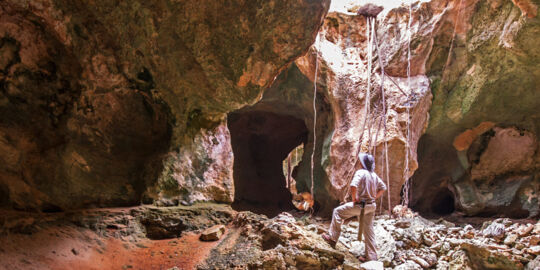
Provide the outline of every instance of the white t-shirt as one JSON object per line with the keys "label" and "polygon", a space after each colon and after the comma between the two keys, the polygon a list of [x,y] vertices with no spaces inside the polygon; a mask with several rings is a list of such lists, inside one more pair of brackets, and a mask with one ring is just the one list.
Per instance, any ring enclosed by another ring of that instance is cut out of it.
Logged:
{"label": "white t-shirt", "polygon": [[379,176],[378,178],[377,173],[371,172],[371,174],[368,170],[360,169],[355,172],[351,185],[357,188],[357,193],[356,195],[359,201],[365,201],[368,203],[374,203],[376,195],[378,190],[386,190],[386,186]]}

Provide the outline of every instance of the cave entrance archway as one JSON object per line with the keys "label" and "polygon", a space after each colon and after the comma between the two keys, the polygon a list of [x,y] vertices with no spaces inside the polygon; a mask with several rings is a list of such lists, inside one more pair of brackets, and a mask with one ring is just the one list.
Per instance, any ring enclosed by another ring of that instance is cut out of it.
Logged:
{"label": "cave entrance archway", "polygon": [[235,196],[233,207],[237,211],[246,210],[270,216],[274,216],[283,211],[294,209],[291,192],[286,188],[286,181],[283,171],[283,161],[293,149],[302,144],[307,142],[308,130],[303,120],[289,115],[272,113],[272,112],[250,110],[233,112],[228,115],[228,125],[231,135],[231,141],[234,154],[234,164],[233,173],[235,188]]}

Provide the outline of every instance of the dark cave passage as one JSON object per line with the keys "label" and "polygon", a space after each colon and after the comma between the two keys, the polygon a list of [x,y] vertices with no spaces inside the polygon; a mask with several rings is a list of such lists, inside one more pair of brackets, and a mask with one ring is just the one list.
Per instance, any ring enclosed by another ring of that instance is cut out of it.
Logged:
{"label": "dark cave passage", "polygon": [[[411,179],[410,208],[425,217],[436,218],[452,214],[456,210],[460,208],[456,201],[456,196],[451,190],[451,172],[458,173],[466,173],[462,171],[456,172],[455,168],[462,168],[455,153],[455,148],[451,145],[441,144],[437,142],[438,138],[425,134],[420,139],[418,143],[418,159],[419,167],[415,172]],[[444,162],[440,161],[441,157],[444,157]]]}
{"label": "dark cave passage", "polygon": [[453,193],[447,188],[441,188],[443,189],[439,190],[433,198],[431,205],[431,209],[434,214],[441,215],[448,215],[454,212],[455,208],[455,202]]}
{"label": "dark cave passage", "polygon": [[290,116],[261,111],[231,112],[228,117],[228,125],[231,135],[231,139],[234,156],[234,171],[235,199],[233,205],[234,210],[246,210],[270,216],[274,216],[281,212],[293,209],[292,201],[292,195],[286,187],[285,179],[283,172],[282,162],[295,147],[307,141],[308,131],[303,120]]}

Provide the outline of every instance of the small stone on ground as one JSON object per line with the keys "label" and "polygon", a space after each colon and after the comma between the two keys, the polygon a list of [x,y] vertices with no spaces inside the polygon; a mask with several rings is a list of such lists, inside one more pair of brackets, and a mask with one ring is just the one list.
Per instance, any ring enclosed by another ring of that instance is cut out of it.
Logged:
{"label": "small stone on ground", "polygon": [[200,239],[204,241],[216,241],[220,239],[221,237],[225,232],[225,226],[223,225],[216,225],[204,230],[201,234]]}

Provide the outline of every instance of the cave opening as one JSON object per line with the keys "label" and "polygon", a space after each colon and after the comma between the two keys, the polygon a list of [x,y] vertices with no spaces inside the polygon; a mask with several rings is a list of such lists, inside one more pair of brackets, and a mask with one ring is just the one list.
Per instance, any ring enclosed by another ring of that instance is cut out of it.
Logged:
{"label": "cave opening", "polygon": [[282,212],[294,209],[291,192],[286,186],[286,180],[283,170],[283,160],[287,158],[290,152],[298,146],[307,142],[309,132],[303,120],[290,115],[280,114],[265,111],[251,110],[242,110],[228,114],[228,125],[231,135],[231,140],[234,157],[233,173],[235,189],[233,208],[238,211],[243,211],[247,210],[272,217]]}
{"label": "cave opening", "polygon": [[433,198],[431,205],[431,211],[435,214],[443,216],[448,215],[453,213],[455,209],[455,202],[453,193],[447,188],[443,188],[436,192],[436,193],[434,197]]}

